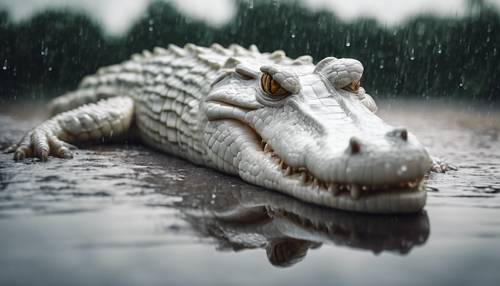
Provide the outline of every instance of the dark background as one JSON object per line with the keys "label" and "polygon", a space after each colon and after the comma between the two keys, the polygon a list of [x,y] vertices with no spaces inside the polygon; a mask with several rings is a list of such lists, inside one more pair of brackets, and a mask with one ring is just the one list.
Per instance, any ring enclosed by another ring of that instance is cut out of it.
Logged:
{"label": "dark background", "polygon": [[180,45],[190,42],[200,45],[207,45],[217,42],[226,46],[232,43],[238,43],[244,46],[256,44],[262,52],[283,49],[291,58],[310,53],[316,61],[328,56],[359,58],[365,66],[363,84],[370,94],[381,97],[454,98],[495,104],[500,90],[500,21],[499,12],[481,1],[470,0],[469,5],[469,14],[464,17],[448,18],[422,15],[408,20],[403,24],[388,28],[369,18],[363,18],[348,22],[342,21],[329,12],[314,12],[301,6],[300,2],[284,3],[272,1],[255,2],[251,8],[245,1],[238,2],[238,14],[223,27],[215,28],[183,16],[170,4],[162,2],[153,3],[142,18],[125,34],[119,38],[107,36],[99,25],[83,14],[68,10],[50,10],[42,12],[23,22],[13,23],[7,12],[0,10],[0,102],[20,98],[45,99],[75,88],[84,75],[94,73],[99,67],[123,61],[133,53],[172,43]]}

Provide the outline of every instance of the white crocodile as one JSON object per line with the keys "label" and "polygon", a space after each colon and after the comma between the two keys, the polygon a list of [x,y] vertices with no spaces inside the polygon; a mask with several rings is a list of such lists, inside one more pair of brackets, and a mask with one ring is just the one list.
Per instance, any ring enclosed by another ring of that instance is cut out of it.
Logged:
{"label": "white crocodile", "polygon": [[143,142],[158,149],[184,158],[194,163],[211,167],[226,173],[237,175],[247,182],[282,192],[304,201],[333,208],[372,213],[399,213],[418,212],[426,203],[426,194],[423,182],[424,176],[431,168],[445,170],[447,165],[433,162],[426,150],[413,135],[403,128],[391,127],[374,114],[377,108],[375,102],[359,85],[364,66],[357,60],[328,57],[314,65],[311,57],[306,55],[291,60],[283,51],[261,54],[254,45],[247,49],[234,44],[227,48],[215,44],[208,48],[187,44],[183,49],[172,44],[167,49],[155,48],[153,52],[145,51],[120,64],[100,69],[97,74],[85,78],[77,90],[55,99],[50,105],[54,116],[32,130],[17,144],[6,150],[14,153],[14,159],[21,160],[27,157],[37,157],[44,161],[50,155],[63,158],[72,158],[72,144],[87,141],[101,141],[123,137],[131,131],[138,132]]}

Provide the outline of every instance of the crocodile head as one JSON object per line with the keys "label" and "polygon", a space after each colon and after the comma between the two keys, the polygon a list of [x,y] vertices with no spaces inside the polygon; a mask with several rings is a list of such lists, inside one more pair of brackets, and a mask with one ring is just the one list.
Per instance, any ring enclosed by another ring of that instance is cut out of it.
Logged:
{"label": "crocodile head", "polygon": [[293,60],[272,61],[273,56],[259,59],[228,59],[224,72],[212,83],[212,88],[203,106],[207,119],[204,134],[209,164],[226,172],[236,174],[248,182],[279,191],[307,202],[334,208],[363,212],[380,213],[391,213],[416,212],[424,206],[426,198],[423,179],[431,164],[431,160],[426,150],[413,135],[403,128],[392,127],[375,115],[376,107],[375,102],[359,85],[364,68],[359,61],[352,59],[325,58],[314,66],[308,58],[303,57]]}

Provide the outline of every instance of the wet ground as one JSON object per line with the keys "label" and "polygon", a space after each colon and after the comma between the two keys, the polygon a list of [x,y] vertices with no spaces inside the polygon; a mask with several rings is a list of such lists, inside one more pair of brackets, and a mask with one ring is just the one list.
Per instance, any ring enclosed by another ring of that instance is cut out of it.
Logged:
{"label": "wet ground", "polygon": [[[14,164],[11,154],[0,154],[0,285],[150,285],[257,285],[261,284],[284,285],[366,284],[373,285],[429,284],[448,285],[498,285],[500,276],[500,113],[492,108],[450,103],[386,101],[380,104],[380,116],[394,125],[407,126],[434,153],[460,168],[445,174],[431,174],[428,179],[428,202],[424,212],[408,216],[373,216],[328,210],[305,204],[288,197],[247,184],[237,178],[224,175],[151,150],[137,144],[90,146],[80,149],[73,160],[51,159],[46,164],[31,160]],[[4,105],[0,110],[0,148],[6,147],[39,121],[42,106],[26,108]]]}

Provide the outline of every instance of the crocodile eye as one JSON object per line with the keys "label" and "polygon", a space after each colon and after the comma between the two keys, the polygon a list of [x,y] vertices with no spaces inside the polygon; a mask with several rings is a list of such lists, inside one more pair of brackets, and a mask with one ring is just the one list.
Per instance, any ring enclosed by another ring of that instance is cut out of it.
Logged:
{"label": "crocodile eye", "polygon": [[272,97],[281,97],[290,95],[291,93],[283,88],[278,82],[273,79],[271,75],[267,73],[263,73],[261,77],[261,87],[264,92],[268,95]]}
{"label": "crocodile eye", "polygon": [[359,90],[361,83],[360,85],[360,81],[354,81],[352,82],[346,86],[341,89],[343,89],[347,91],[353,92],[357,92]]}

